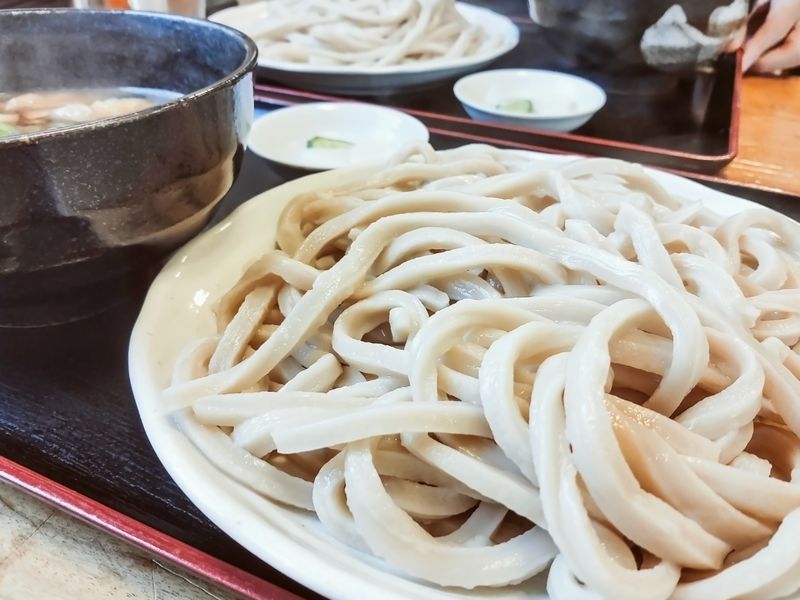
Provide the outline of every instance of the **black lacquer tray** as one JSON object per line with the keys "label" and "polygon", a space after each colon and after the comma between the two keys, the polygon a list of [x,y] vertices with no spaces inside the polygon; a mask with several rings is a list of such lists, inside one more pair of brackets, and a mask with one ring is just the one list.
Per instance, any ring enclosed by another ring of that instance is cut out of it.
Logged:
{"label": "black lacquer tray", "polygon": [[[292,593],[309,598],[318,597],[254,557],[216,528],[188,501],[162,468],[144,435],[127,379],[127,340],[154,272],[146,272],[130,284],[131,294],[126,301],[91,319],[55,328],[36,330],[0,330],[0,476],[113,533],[246,597],[290,600]],[[243,201],[286,180],[265,161],[248,152],[241,175],[214,218],[220,220]],[[800,208],[789,199],[775,194],[747,194],[749,198],[783,211],[795,218],[800,217]],[[469,135],[435,133],[431,141],[438,149],[457,146],[470,141]]]}
{"label": "black lacquer tray", "polygon": [[471,0],[471,4],[480,5],[510,16],[520,30],[520,43],[516,48],[486,68],[537,68],[564,71],[588,78],[601,86],[608,96],[607,104],[585,125],[571,133],[550,132],[471,120],[451,90],[456,79],[444,81],[424,90],[378,96],[348,98],[295,89],[266,78],[263,71],[257,70],[257,91],[262,97],[295,102],[314,100],[357,100],[398,108],[422,118],[430,125],[446,130],[499,140],[531,148],[539,147],[574,153],[607,156],[691,172],[710,173],[718,171],[735,157],[738,146],[739,100],[742,75],[739,54],[724,55],[713,64],[684,74],[667,74],[644,68],[629,71],[615,72],[577,67],[550,44],[542,29],[526,16],[527,2],[520,0]]}

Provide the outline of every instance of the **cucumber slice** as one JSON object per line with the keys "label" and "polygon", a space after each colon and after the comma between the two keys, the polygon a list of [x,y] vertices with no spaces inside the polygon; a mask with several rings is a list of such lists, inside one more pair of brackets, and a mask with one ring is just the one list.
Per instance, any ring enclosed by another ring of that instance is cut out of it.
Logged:
{"label": "cucumber slice", "polygon": [[346,149],[352,147],[354,144],[345,140],[321,137],[322,136],[315,136],[306,142],[306,148],[323,149]]}
{"label": "cucumber slice", "polygon": [[0,123],[0,137],[10,136],[19,133],[19,130],[15,127],[9,124],[4,123]]}
{"label": "cucumber slice", "polygon": [[533,103],[527,99],[517,99],[501,103],[496,106],[497,109],[509,112],[522,113],[534,113],[534,108]]}

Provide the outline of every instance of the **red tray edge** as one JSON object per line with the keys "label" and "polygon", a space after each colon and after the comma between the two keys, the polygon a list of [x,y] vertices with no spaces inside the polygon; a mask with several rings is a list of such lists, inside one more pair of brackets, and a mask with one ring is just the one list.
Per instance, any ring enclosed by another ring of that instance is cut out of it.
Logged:
{"label": "red tray edge", "polygon": [[[506,147],[553,154],[584,156],[590,156],[586,153],[553,148],[545,146],[502,139],[477,134],[458,131],[432,126],[428,128],[431,133],[463,140],[470,143],[500,144]],[[712,174],[673,168],[661,165],[647,165],[652,168],[668,172],[687,178],[702,182],[721,185],[745,191],[750,190],[775,194],[785,194],[785,190],[755,183],[734,181]],[[295,95],[300,98],[307,98],[306,93],[263,85],[255,85],[255,100],[285,106],[297,103],[293,100],[270,96],[269,93],[273,91],[287,97]],[[734,94],[733,102],[738,113],[739,99],[739,92],[741,76],[737,76],[737,81],[734,87]],[[738,146],[738,118],[732,123],[732,137],[735,141],[734,146]],[[741,53],[737,59],[737,64],[741,62]]]}
{"label": "red tray edge", "polygon": [[[740,113],[740,97],[743,74],[741,66],[743,51],[736,51],[735,73],[733,83],[730,122],[727,150],[723,155],[707,155],[603,138],[590,137],[578,134],[540,130],[536,131],[536,135],[544,139],[565,140],[585,144],[593,149],[616,148],[638,153],[644,156],[659,157],[669,157],[693,163],[696,167],[703,164],[720,168],[734,159],[738,152],[738,137]],[[497,131],[507,131],[524,135],[528,130],[509,125],[494,123],[486,123],[468,118],[407,108],[394,108],[424,119],[442,121],[453,127],[463,127],[486,130],[486,138],[494,137],[499,141],[508,142],[491,134]],[[301,98],[308,100],[361,102],[361,100],[340,97],[287,87],[277,84],[255,81],[254,86],[256,95],[274,93]],[[484,136],[482,132],[474,135]]]}
{"label": "red tray edge", "polygon": [[731,123],[729,131],[729,140],[728,149],[732,160],[738,155],[739,147],[739,131],[741,111],[741,96],[744,73],[742,65],[744,51],[741,49],[736,52],[735,73],[732,92],[731,115]]}
{"label": "red tray edge", "polygon": [[[787,194],[783,189],[752,183],[746,183],[729,180],[715,175],[677,169],[655,165],[645,165],[649,168],[667,172],[700,182],[722,185],[732,188],[757,191],[775,194]],[[507,147],[550,154],[555,154],[581,156],[590,156],[582,153],[562,150],[486,137],[473,134],[435,128],[429,128],[430,133],[461,139],[471,143],[485,143],[489,144],[500,143]]]}
{"label": "red tray edge", "polygon": [[4,457],[0,455],[0,479],[31,494],[49,504],[79,519],[170,563],[238,595],[251,600],[301,600],[299,596],[242,570],[121,513]]}

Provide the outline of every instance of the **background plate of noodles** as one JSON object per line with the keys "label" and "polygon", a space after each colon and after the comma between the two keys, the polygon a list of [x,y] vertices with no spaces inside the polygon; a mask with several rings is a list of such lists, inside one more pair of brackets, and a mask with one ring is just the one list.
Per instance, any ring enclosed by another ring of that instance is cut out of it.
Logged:
{"label": "background plate of noodles", "polygon": [[132,386],[145,430],[163,465],[188,497],[220,528],[257,556],[304,585],[330,598],[628,598],[632,599],[781,598],[800,589],[800,441],[798,224],[784,216],[681,178],[619,161],[546,156],[473,145],[439,153],[422,144],[388,164],[322,173],[297,180],[260,195],[178,252],[154,281],[132,335],[129,361]]}
{"label": "background plate of noodles", "polygon": [[210,20],[238,29],[255,40],[259,48],[258,64],[264,75],[284,84],[320,92],[356,95],[370,95],[430,86],[438,82],[481,69],[514,48],[519,40],[519,31],[510,19],[491,10],[450,0],[354,0],[346,3],[329,0],[268,0],[222,10],[212,15]]}

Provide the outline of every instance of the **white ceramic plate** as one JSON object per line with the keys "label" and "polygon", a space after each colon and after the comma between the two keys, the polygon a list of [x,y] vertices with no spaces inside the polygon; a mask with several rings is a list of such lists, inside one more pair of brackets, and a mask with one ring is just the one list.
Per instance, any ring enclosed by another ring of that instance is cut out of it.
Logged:
{"label": "white ceramic plate", "polygon": [[[249,149],[266,159],[289,166],[313,171],[345,167],[366,162],[378,162],[388,159],[401,147],[417,142],[428,142],[429,130],[417,119],[400,111],[375,105],[354,102],[342,103],[321,102],[298,105],[275,110],[257,119],[251,129],[248,141]],[[319,137],[347,142],[353,145],[345,148],[321,148],[309,147],[309,140]]]}
{"label": "white ceramic plate", "polygon": [[[404,90],[424,88],[443,80],[479,70],[514,48],[519,40],[519,31],[510,19],[488,9],[462,3],[456,3],[458,10],[467,21],[480,27],[488,33],[501,35],[504,43],[494,52],[451,60],[438,59],[422,63],[358,68],[329,65],[313,65],[275,61],[261,56],[257,59],[264,75],[276,81],[295,87],[325,93],[353,95],[377,95]],[[228,8],[213,14],[209,20],[232,27],[245,33],[252,32],[253,23],[264,20],[266,13],[267,2],[256,3]]]}
{"label": "white ceramic plate", "polygon": [[[172,423],[160,400],[160,392],[167,386],[176,356],[187,342],[215,332],[211,307],[214,301],[234,284],[247,264],[273,247],[275,222],[287,202],[300,193],[329,188],[364,178],[371,168],[363,167],[315,174],[272,189],[247,202],[216,227],[194,239],[174,255],[151,286],[131,338],[129,358],[130,379],[144,428],[154,449],[165,468],[191,501],[217,526],[258,557],[307,587],[334,600],[443,600],[487,598],[494,600],[546,600],[543,575],[516,587],[467,591],[439,588],[401,576],[379,560],[360,553],[329,538],[313,515],[268,501],[225,476],[208,462]],[[728,215],[754,205],[753,203],[717,192],[685,179],[657,171],[649,171],[673,193],[699,199],[718,212]],[[559,163],[571,158],[536,155]]]}
{"label": "white ceramic plate", "polygon": [[[471,74],[462,78],[454,85],[454,93],[469,115],[474,119],[498,122],[519,126],[558,131],[572,131],[585,123],[606,104],[606,94],[602,88],[589,80],[566,73],[535,69],[498,69]],[[531,102],[533,112],[523,113],[501,109],[510,102]]]}

